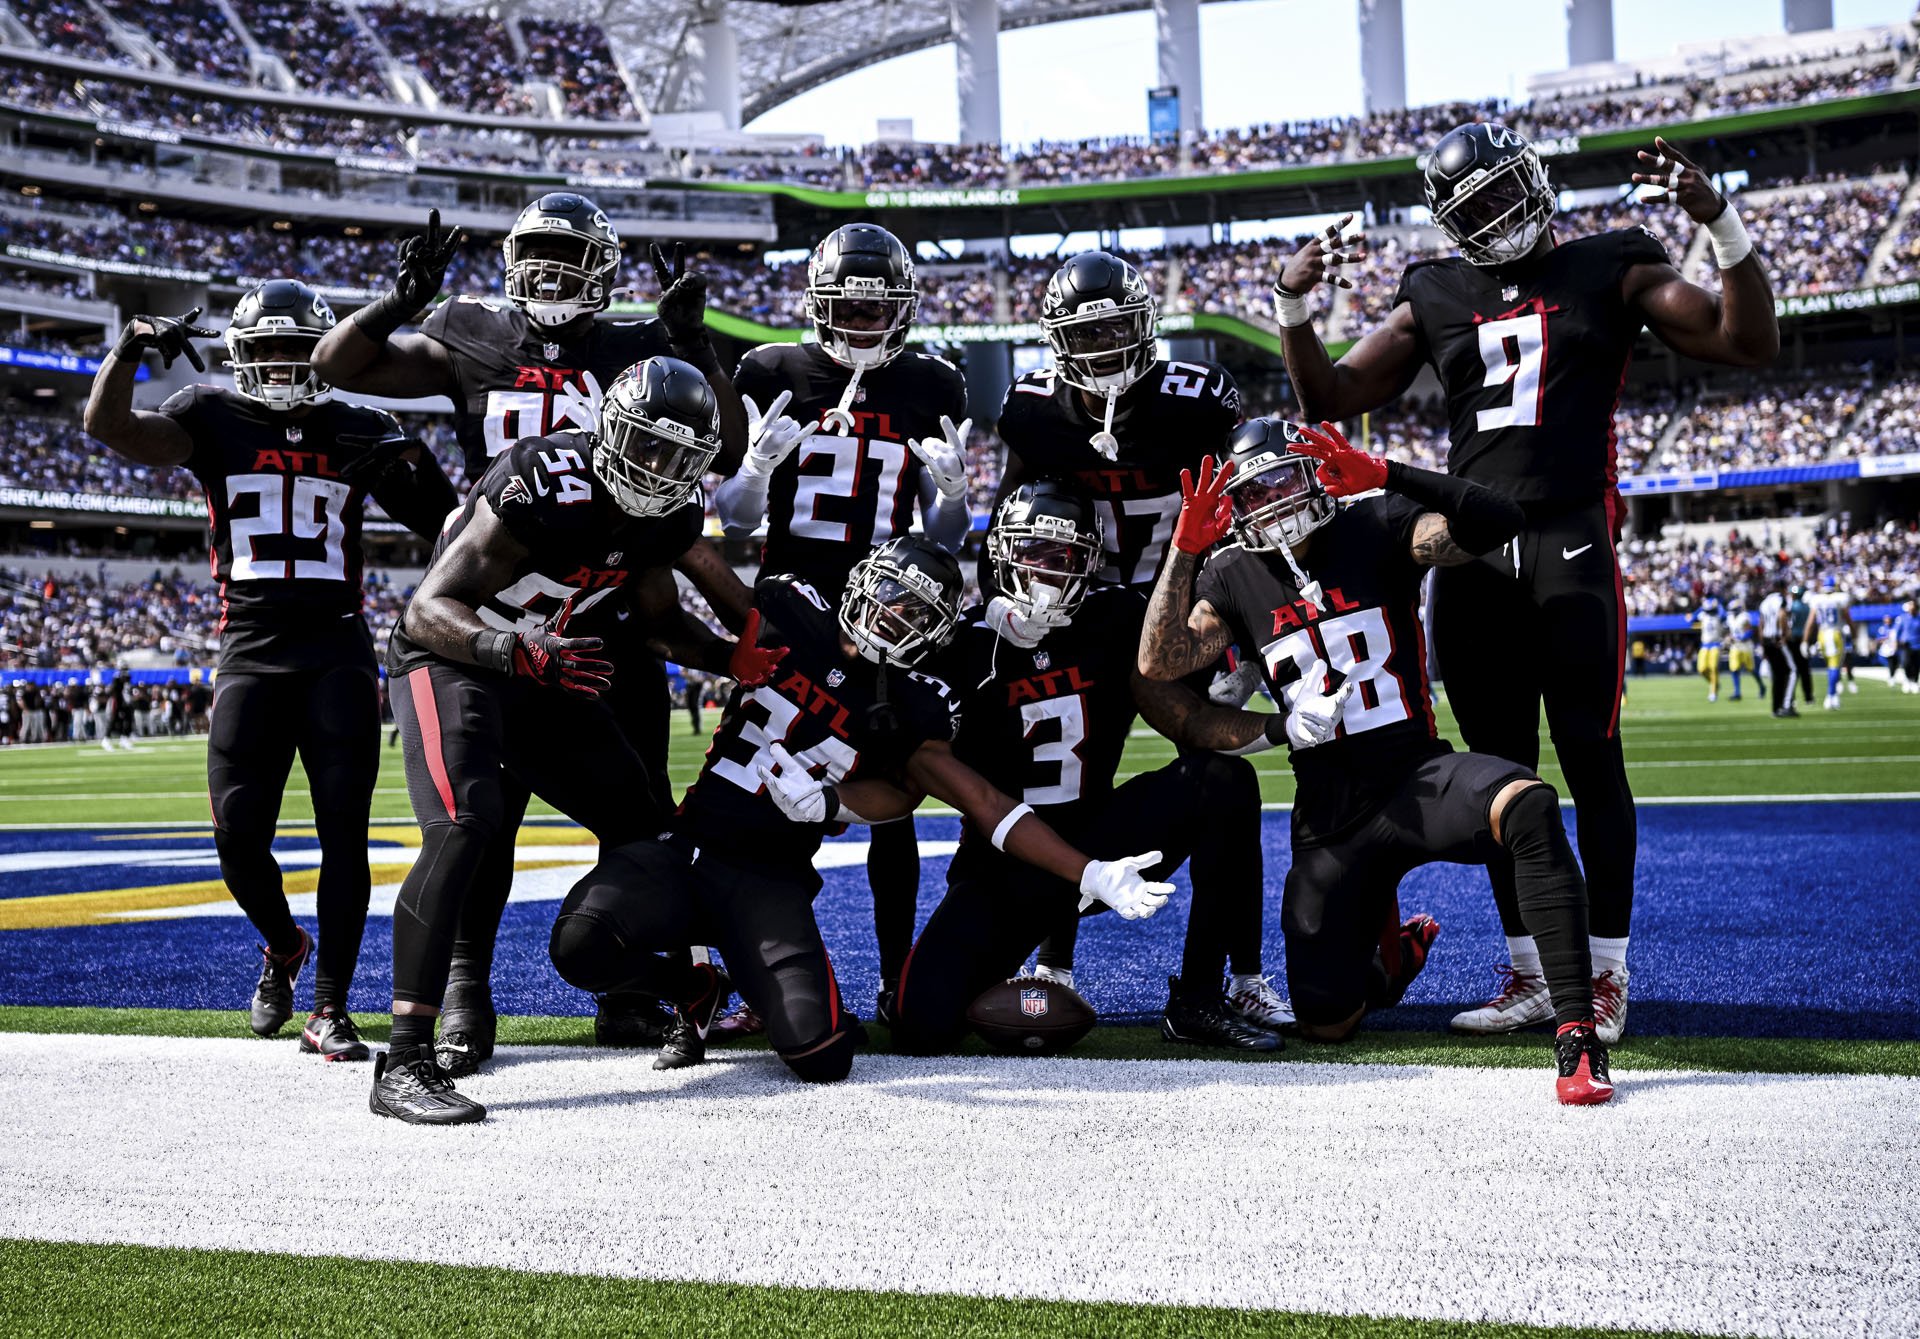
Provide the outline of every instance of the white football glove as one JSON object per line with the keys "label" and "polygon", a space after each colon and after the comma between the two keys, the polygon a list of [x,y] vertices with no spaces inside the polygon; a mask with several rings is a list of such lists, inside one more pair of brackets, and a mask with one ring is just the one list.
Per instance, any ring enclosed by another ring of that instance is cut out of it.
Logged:
{"label": "white football glove", "polygon": [[1058,592],[1048,585],[1036,586],[1031,611],[1023,611],[1015,601],[1003,595],[993,597],[987,605],[986,622],[990,628],[1016,646],[1025,649],[1033,649],[1052,631],[1068,625],[1069,620],[1051,611],[1051,606],[1058,598]]}
{"label": "white football glove", "polygon": [[592,371],[585,371],[581,373],[582,387],[565,384],[554,398],[551,414],[552,430],[557,431],[568,424],[590,434],[598,434],[601,406],[604,400],[604,393]]}
{"label": "white football glove", "polygon": [[1209,685],[1208,698],[1216,705],[1243,708],[1261,685],[1261,666],[1255,660],[1242,660],[1237,669],[1217,675]]}
{"label": "white football glove", "polygon": [[757,769],[770,797],[785,817],[797,823],[816,824],[828,821],[829,806],[826,794],[827,784],[816,778],[779,743],[772,743],[768,750],[778,769],[761,762]]}
{"label": "white football glove", "polygon": [[740,473],[755,478],[768,478],[782,461],[818,430],[818,423],[803,424],[783,413],[792,398],[791,391],[783,390],[763,415],[751,396],[742,396],[742,406],[748,421],[748,451],[742,462]]}
{"label": "white football glove", "polygon": [[931,474],[942,497],[950,501],[965,498],[968,488],[965,448],[972,426],[972,419],[964,420],[957,428],[948,416],[943,415],[939,421],[945,441],[929,438],[909,439],[909,447]]}
{"label": "white football glove", "polygon": [[1166,903],[1173,889],[1171,883],[1147,881],[1139,872],[1160,862],[1163,854],[1156,851],[1112,861],[1091,860],[1083,872],[1079,886],[1083,896],[1078,908],[1083,912],[1096,903],[1105,904],[1126,920],[1141,920],[1151,916]]}
{"label": "white football glove", "polygon": [[1326,743],[1334,737],[1348,699],[1352,694],[1356,681],[1350,678],[1331,694],[1321,694],[1316,687],[1327,679],[1326,661],[1317,660],[1305,675],[1285,693],[1287,715],[1285,729],[1288,741],[1296,749],[1306,749]]}

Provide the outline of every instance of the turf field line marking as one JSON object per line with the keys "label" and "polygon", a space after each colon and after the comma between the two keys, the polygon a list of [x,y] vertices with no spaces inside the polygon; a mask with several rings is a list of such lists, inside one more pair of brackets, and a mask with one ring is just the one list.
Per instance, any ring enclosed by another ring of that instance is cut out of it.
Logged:
{"label": "turf field line marking", "polygon": [[[206,790],[187,791],[98,792],[27,795],[0,795],[0,803],[19,803],[61,801],[112,801],[180,799],[206,799]],[[375,788],[374,795],[405,795],[408,791],[403,787]],[[113,826],[95,823],[87,826]]]}
{"label": "turf field line marking", "polygon": [[1663,769],[1764,766],[1821,767],[1920,762],[1920,754],[1893,754],[1889,755],[1862,755],[1842,757],[1734,757],[1707,759],[1669,760],[1626,760],[1627,769]]}

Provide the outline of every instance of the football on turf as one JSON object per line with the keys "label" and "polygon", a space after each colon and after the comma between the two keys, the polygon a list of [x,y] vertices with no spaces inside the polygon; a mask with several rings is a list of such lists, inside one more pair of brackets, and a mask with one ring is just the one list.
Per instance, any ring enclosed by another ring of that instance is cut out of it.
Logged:
{"label": "football on turf", "polygon": [[994,1049],[1008,1054],[1039,1055],[1057,1054],[1070,1048],[1090,1031],[1097,1019],[1090,1005],[1070,987],[1032,977],[1020,977],[997,984],[981,994],[967,1010],[967,1020],[975,1032]]}

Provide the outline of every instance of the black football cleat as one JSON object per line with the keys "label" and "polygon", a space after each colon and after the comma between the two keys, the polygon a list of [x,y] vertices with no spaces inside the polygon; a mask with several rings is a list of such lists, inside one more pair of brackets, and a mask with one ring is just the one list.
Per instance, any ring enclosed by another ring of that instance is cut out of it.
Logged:
{"label": "black football cleat", "polygon": [[326,1061],[367,1061],[370,1057],[370,1050],[359,1037],[355,1023],[344,1009],[327,1004],[309,1016],[300,1038],[300,1050],[305,1053],[318,1054]]}
{"label": "black football cleat", "polygon": [[368,1105],[372,1113],[419,1125],[450,1125],[476,1122],[485,1119],[486,1107],[458,1093],[428,1051],[421,1049],[413,1058],[395,1061],[391,1051],[383,1051],[375,1057],[374,1080]]}
{"label": "black football cleat", "polygon": [[436,1063],[450,1079],[471,1076],[493,1056],[496,1044],[497,1020],[487,977],[468,971],[463,961],[455,960],[444,997],[434,1054]]}
{"label": "black football cleat", "polygon": [[1275,1032],[1253,1025],[1231,1009],[1221,989],[1194,991],[1183,990],[1178,978],[1169,978],[1169,998],[1162,1020],[1162,1035],[1166,1041],[1217,1048],[1265,1052],[1285,1049],[1281,1037]]}
{"label": "black football cleat", "polygon": [[1610,1077],[1608,1051],[1591,1024],[1578,1022],[1562,1025],[1556,1033],[1555,1048],[1558,1071],[1555,1094],[1562,1105],[1593,1105],[1608,1102],[1615,1092]]}
{"label": "black football cleat", "polygon": [[293,1014],[293,985],[313,951],[313,939],[303,927],[297,927],[301,937],[300,949],[290,955],[281,958],[260,945],[264,962],[250,1009],[250,1027],[258,1036],[273,1037]]}
{"label": "black football cleat", "polygon": [[673,1020],[672,1010],[653,997],[630,995],[602,995],[596,997],[597,1009],[594,1024],[594,1037],[597,1045],[616,1048],[658,1047],[666,1040]]}
{"label": "black football cleat", "polygon": [[660,1051],[653,1063],[654,1070],[670,1070],[694,1066],[705,1061],[707,1035],[720,1008],[731,994],[731,978],[710,964],[696,964],[694,970],[703,981],[703,988],[695,998],[676,1007]]}

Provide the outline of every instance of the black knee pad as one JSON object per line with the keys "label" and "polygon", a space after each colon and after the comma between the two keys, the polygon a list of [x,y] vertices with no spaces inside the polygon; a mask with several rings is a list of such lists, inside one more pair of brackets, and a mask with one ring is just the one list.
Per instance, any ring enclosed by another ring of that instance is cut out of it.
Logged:
{"label": "black knee pad", "polygon": [[1541,782],[1522,789],[1506,806],[1500,822],[1500,843],[1515,859],[1549,849],[1557,836],[1559,844],[1566,845],[1565,829],[1559,813],[1559,796],[1552,784]]}
{"label": "black knee pad", "polygon": [[832,1035],[828,1042],[802,1054],[782,1054],[782,1058],[796,1077],[811,1083],[837,1082],[845,1079],[850,1071],[854,1054],[862,1037],[861,1031],[844,1027]]}
{"label": "black knee pad", "polygon": [[556,970],[563,980],[583,991],[603,993],[619,985],[627,974],[631,955],[613,924],[590,911],[564,912],[557,917],[550,934],[549,953]]}

